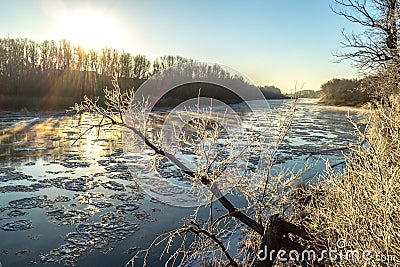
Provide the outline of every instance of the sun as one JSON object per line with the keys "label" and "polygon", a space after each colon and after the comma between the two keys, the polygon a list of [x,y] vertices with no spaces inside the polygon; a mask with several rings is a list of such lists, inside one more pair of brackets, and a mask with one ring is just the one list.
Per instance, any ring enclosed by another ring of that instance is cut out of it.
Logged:
{"label": "sun", "polygon": [[73,44],[82,46],[85,50],[94,49],[98,50],[103,47],[107,46],[112,47],[120,47],[122,38],[120,30],[116,25],[112,18],[101,12],[90,9],[85,9],[83,10],[79,10],[65,15],[57,29],[57,35],[58,39],[64,39],[68,40]]}

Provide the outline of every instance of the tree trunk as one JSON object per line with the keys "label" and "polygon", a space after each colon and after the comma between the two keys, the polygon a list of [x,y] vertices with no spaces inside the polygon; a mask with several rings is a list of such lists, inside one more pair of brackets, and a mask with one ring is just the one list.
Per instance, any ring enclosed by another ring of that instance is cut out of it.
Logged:
{"label": "tree trunk", "polygon": [[282,250],[285,251],[285,254],[280,256],[288,258],[288,251],[293,250],[298,251],[301,255],[301,251],[305,249],[302,245],[289,239],[288,234],[291,233],[296,235],[300,237],[307,238],[306,232],[299,227],[291,223],[284,220],[277,215],[272,215],[269,219],[269,224],[264,233],[261,244],[260,249],[256,254],[257,259],[253,265],[253,267],[272,267],[278,255],[278,251]]}

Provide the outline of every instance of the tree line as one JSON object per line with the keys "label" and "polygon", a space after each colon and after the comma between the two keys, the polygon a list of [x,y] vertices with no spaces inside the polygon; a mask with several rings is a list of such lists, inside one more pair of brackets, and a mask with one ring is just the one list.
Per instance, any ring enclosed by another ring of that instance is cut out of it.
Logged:
{"label": "tree line", "polygon": [[359,106],[368,102],[377,100],[380,101],[384,99],[388,95],[397,93],[393,86],[387,86],[387,81],[392,81],[397,78],[391,73],[381,71],[356,79],[338,78],[334,78],[326,82],[321,85],[321,96],[318,102],[336,105],[340,105]]}
{"label": "tree line", "polygon": [[360,90],[360,86],[362,81],[361,79],[334,78],[321,85],[321,97],[319,100],[320,103],[324,103],[336,105],[351,105],[349,106],[359,105],[368,102],[370,98],[366,92]]}
{"label": "tree line", "polygon": [[[110,47],[104,47],[99,50],[92,49],[86,50],[81,45],[74,45],[67,40],[54,41],[50,40],[38,42],[25,38],[1,38],[0,43],[0,94],[3,98],[0,102],[0,109],[27,107],[37,107],[50,103],[50,108],[63,108],[78,102],[86,95],[90,98],[97,96],[104,99],[103,88],[112,86],[112,79],[118,79],[121,88],[137,88],[151,76],[163,70],[181,63],[195,62],[194,59],[173,55],[165,55],[157,58],[152,62],[144,55],[134,55],[124,50],[120,51]],[[224,79],[237,79],[223,69],[208,67],[199,70],[198,76],[213,77]],[[272,98],[284,97],[277,88],[262,91],[268,97],[270,92]],[[23,100],[21,96],[28,97]]]}
{"label": "tree line", "polygon": [[[74,45],[66,40],[55,41],[49,40],[38,42],[25,38],[0,38],[0,93],[4,99],[10,96],[16,96],[56,98],[64,97],[67,103],[74,103],[85,95],[91,97],[101,94],[103,87],[112,86],[111,79],[116,77],[123,87],[137,87],[151,75],[178,63],[188,62],[193,60],[179,56],[166,55],[158,58],[151,62],[145,55],[133,55],[128,52],[108,47],[102,48],[98,51],[93,49],[85,50],[81,45]],[[0,107],[4,107],[4,100]]]}

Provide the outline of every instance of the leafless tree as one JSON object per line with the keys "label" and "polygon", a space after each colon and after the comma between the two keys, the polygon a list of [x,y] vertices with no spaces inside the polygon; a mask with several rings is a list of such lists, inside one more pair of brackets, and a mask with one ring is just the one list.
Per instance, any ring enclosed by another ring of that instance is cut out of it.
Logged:
{"label": "leafless tree", "polygon": [[[212,266],[272,266],[276,258],[276,252],[272,257],[265,260],[258,260],[258,252],[266,246],[271,250],[294,249],[301,250],[302,246],[291,237],[302,238],[308,238],[305,230],[285,220],[285,213],[292,198],[289,192],[298,174],[283,170],[277,175],[271,175],[271,168],[280,143],[284,140],[294,117],[295,101],[286,108],[282,109],[278,117],[278,137],[269,151],[267,165],[264,172],[256,174],[240,174],[234,169],[227,168],[247,156],[260,150],[262,142],[257,134],[248,136],[251,145],[244,146],[236,153],[223,153],[228,152],[233,142],[227,144],[218,151],[213,151],[198,145],[200,139],[210,139],[215,141],[223,129],[216,124],[210,124],[210,114],[205,111],[196,110],[192,111],[195,117],[190,126],[195,135],[181,137],[180,141],[193,150],[192,152],[201,158],[199,166],[193,170],[189,169],[178,157],[162,148],[157,138],[149,137],[144,128],[134,123],[135,118],[126,118],[126,113],[129,108],[134,96],[133,91],[122,91],[114,81],[115,89],[105,89],[106,107],[99,106],[96,100],[86,98],[81,104],[77,104],[73,109],[79,113],[87,112],[98,116],[98,122],[89,127],[81,136],[92,130],[100,130],[104,127],[114,126],[131,132],[148,147],[152,150],[152,158],[154,165],[158,164],[161,158],[168,158],[180,171],[183,176],[194,186],[201,186],[211,192],[209,202],[205,205],[209,210],[209,218],[199,218],[197,208],[191,217],[183,220],[183,226],[179,228],[158,236],[148,249],[139,251],[128,264],[133,266],[137,258],[144,258],[144,267],[151,248],[160,244],[164,245],[163,255],[168,254],[168,262],[174,266],[184,266],[185,262],[196,260]],[[226,195],[222,192],[218,182],[226,174],[234,176],[241,175],[239,180]],[[246,205],[237,207],[229,196],[237,194],[246,200]],[[222,215],[214,212],[213,200],[217,200],[219,204],[225,211]],[[133,107],[140,116],[142,110],[146,109],[146,100],[141,105]],[[231,242],[236,242],[240,252],[231,253]],[[173,247],[174,241],[178,248]]]}
{"label": "leafless tree", "polygon": [[361,70],[375,71],[382,68],[394,67],[400,73],[399,32],[398,34],[399,20],[399,4],[398,0],[335,0],[336,5],[331,7],[333,12],[344,17],[348,20],[364,27],[364,31],[360,33],[343,33],[345,40],[342,44],[343,50],[336,55],[342,59],[350,59],[355,66]]}
{"label": "leafless tree", "polygon": [[134,77],[140,79],[144,79],[148,77],[150,67],[151,63],[144,55],[136,55],[133,59],[133,73]]}

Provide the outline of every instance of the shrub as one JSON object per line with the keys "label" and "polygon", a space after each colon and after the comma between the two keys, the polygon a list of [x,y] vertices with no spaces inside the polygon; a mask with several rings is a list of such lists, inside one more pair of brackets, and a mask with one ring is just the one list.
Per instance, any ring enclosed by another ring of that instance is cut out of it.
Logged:
{"label": "shrub", "polygon": [[[347,166],[342,174],[333,172],[328,163],[326,175],[322,181],[314,185],[298,189],[300,199],[308,201],[297,204],[295,215],[302,214],[291,219],[309,229],[311,238],[307,245],[312,247],[319,251],[330,248],[337,249],[336,242],[340,240],[346,240],[347,245],[343,251],[357,250],[360,254],[360,260],[354,261],[345,259],[333,262],[328,261],[326,265],[345,266],[394,266],[394,259],[400,259],[400,165],[399,161],[400,149],[400,96],[391,95],[384,101],[376,102],[369,111],[369,122],[364,133],[353,121],[353,123],[361,138],[361,145],[347,156]],[[371,251],[371,260],[367,260],[362,257],[363,251]],[[376,256],[386,257],[387,261],[377,261]]]}

